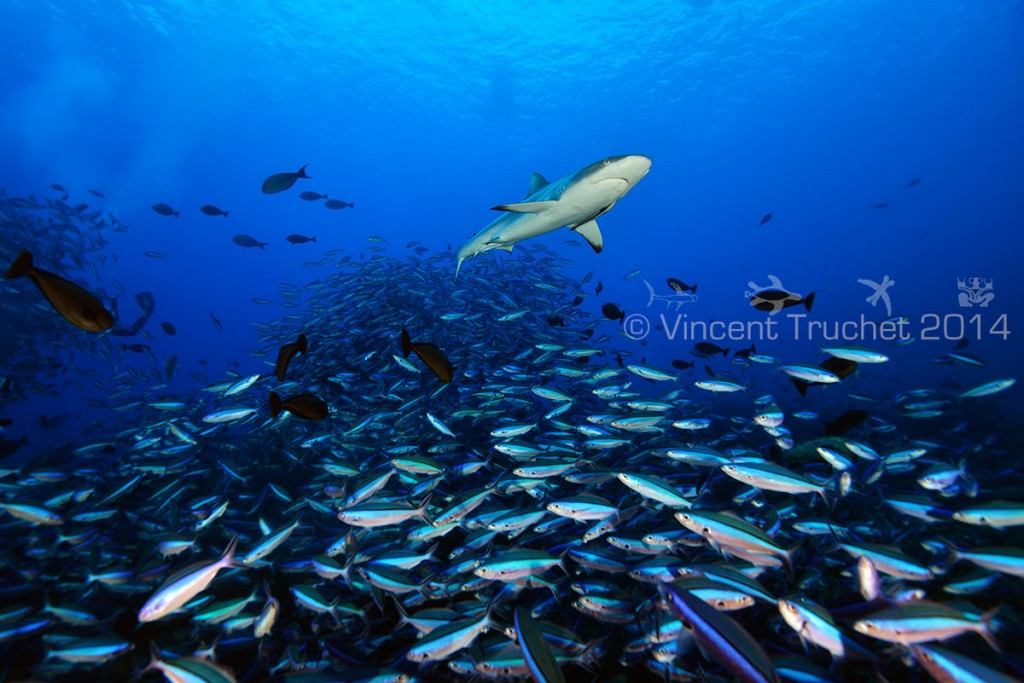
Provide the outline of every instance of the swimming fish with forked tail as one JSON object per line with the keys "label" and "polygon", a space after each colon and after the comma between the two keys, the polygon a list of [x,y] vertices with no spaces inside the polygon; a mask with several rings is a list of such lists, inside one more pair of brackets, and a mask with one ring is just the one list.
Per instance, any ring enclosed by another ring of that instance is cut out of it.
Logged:
{"label": "swimming fish with forked tail", "polygon": [[306,174],[305,170],[309,164],[305,164],[296,172],[286,172],[274,174],[265,179],[262,185],[262,192],[266,194],[272,194],[284,191],[292,187],[299,178],[307,179],[311,177]]}
{"label": "swimming fish with forked tail", "polygon": [[232,242],[240,246],[249,248],[254,247],[258,247],[262,250],[268,243],[261,242],[250,236],[245,234],[240,234],[232,238]]}

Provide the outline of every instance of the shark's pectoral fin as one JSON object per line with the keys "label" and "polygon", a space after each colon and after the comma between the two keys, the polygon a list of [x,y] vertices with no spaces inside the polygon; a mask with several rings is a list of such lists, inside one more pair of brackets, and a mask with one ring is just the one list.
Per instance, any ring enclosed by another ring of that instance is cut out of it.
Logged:
{"label": "shark's pectoral fin", "polygon": [[508,243],[500,243],[495,240],[487,243],[489,245],[493,245],[489,248],[503,250],[507,252],[511,253],[516,242]]}
{"label": "shark's pectoral fin", "polygon": [[581,220],[575,225],[570,226],[572,230],[576,230],[580,227],[594,220],[610,210],[614,206],[615,202],[612,203]]}
{"label": "shark's pectoral fin", "polygon": [[518,203],[499,205],[491,208],[492,210],[512,212],[515,213],[537,213],[551,208],[558,202],[551,200],[546,201]]}
{"label": "shark's pectoral fin", "polygon": [[603,238],[598,225],[596,221],[592,220],[580,225],[573,229],[582,236],[590,245],[594,249],[595,253],[600,253],[603,248]]}

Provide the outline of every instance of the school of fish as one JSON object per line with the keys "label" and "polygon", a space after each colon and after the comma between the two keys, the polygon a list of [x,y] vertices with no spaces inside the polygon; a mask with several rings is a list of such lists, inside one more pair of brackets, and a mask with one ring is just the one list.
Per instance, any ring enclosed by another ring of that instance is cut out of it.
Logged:
{"label": "school of fish", "polygon": [[[911,348],[826,348],[835,363],[760,367],[755,348],[731,360],[744,383],[719,370],[702,379],[688,363],[671,370],[648,365],[620,331],[621,311],[583,308],[584,284],[563,272],[570,262],[536,243],[512,259],[483,259],[452,285],[455,253],[389,252],[383,237],[367,259],[336,255],[332,274],[287,290],[294,312],[257,328],[260,346],[213,384],[168,397],[170,358],[139,375],[93,379],[110,390],[109,409],[132,424],[96,430],[57,461],[0,469],[0,679],[227,681],[597,680],[602,681],[1016,681],[1024,674],[1024,538],[1024,490],[1018,453],[1006,452],[1002,435],[958,418],[910,438],[906,423],[960,404],[979,405],[1015,385],[1013,378],[989,377],[972,387],[921,386],[887,396],[854,395],[866,417],[831,422],[786,395],[758,392],[760,373],[784,372],[804,386],[849,383],[852,363],[872,370]],[[5,245],[4,375],[38,376],[57,367],[59,354],[32,354],[41,330],[59,338],[70,322],[87,332],[67,350],[105,360],[126,351],[112,340],[113,317],[85,281],[100,281],[104,230],[119,230],[115,217],[50,201],[0,196],[0,220],[16,244]],[[303,169],[268,177],[263,193],[279,193],[306,175]],[[47,385],[25,381],[1,395],[13,400]],[[62,254],[56,245],[76,231],[82,244]],[[44,296],[17,283],[27,275]]]}

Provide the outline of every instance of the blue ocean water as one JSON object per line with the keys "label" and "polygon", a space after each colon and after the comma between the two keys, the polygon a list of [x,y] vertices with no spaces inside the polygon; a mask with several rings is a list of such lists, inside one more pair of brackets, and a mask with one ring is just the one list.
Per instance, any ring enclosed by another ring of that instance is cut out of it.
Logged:
{"label": "blue ocean water", "polygon": [[[1013,340],[1021,281],[1016,265],[1024,200],[1020,2],[799,3],[737,2],[511,4],[485,7],[456,3],[375,5],[373,9],[310,3],[55,4],[15,3],[0,31],[4,51],[0,182],[12,195],[45,194],[53,182],[132,227],[106,249],[119,258],[102,272],[134,291],[151,291],[179,336],[154,340],[156,354],[189,349],[220,362],[239,358],[253,338],[248,322],[273,319],[280,312],[249,302],[274,295],[276,282],[303,284],[315,273],[301,266],[333,247],[355,252],[374,233],[399,246],[416,239],[434,251],[456,246],[493,219],[487,207],[520,199],[532,171],[559,178],[609,154],[642,153],[654,159],[651,175],[604,220],[607,249],[600,255],[564,244],[568,234],[552,234],[542,240],[606,285],[605,295],[629,313],[648,308],[641,279],[621,279],[635,269],[660,288],[668,276],[700,284],[700,302],[685,309],[695,318],[749,319],[743,292],[773,274],[794,291],[819,291],[818,308],[839,321],[880,310],[862,304],[869,291],[856,279],[895,279],[893,315],[909,315],[916,331],[935,321],[920,316],[959,314],[957,278],[991,278],[996,296],[983,315],[974,347],[996,368],[1020,363]],[[260,196],[263,177],[307,163],[312,180],[302,186],[356,203],[356,209],[333,212],[290,196]],[[967,383],[972,374],[927,364],[949,347],[944,342],[915,344],[897,363]],[[643,354],[653,363],[684,356],[687,349],[663,339]],[[229,238],[244,231],[272,245],[262,252],[242,251]],[[210,348],[208,312],[222,318],[228,331]],[[149,206],[164,201],[184,211],[177,221],[156,215]],[[986,333],[1003,312],[1009,315],[1007,340]],[[318,236],[317,244],[291,246],[282,238],[294,232]],[[207,202],[229,210],[229,220],[197,212]],[[146,249],[168,254],[158,261],[141,256]],[[88,186],[104,192],[103,202],[84,193]],[[792,351],[806,359],[814,346]]]}
{"label": "blue ocean water", "polygon": [[[360,324],[388,316],[384,300],[316,286],[348,258],[396,302],[408,293],[441,330],[440,316],[485,305],[513,314],[534,282],[509,265],[550,253],[564,261],[556,271],[581,285],[586,325],[610,352],[596,364],[641,364],[679,375],[665,387],[631,375],[634,390],[651,399],[680,387],[708,413],[752,415],[750,398],[770,394],[785,412],[815,412],[825,423],[854,408],[894,423],[910,439],[941,441],[956,433],[997,448],[1003,469],[1020,474],[1021,387],[977,399],[956,397],[988,381],[1021,378],[1024,191],[1024,4],[1018,0],[857,2],[746,0],[516,3],[406,2],[9,2],[0,31],[0,171],[3,268],[24,248],[47,268],[116,303],[119,328],[140,317],[135,296],[150,291],[156,310],[134,335],[91,337],[57,317],[27,280],[4,280],[0,374],[4,444],[28,439],[1,463],[74,466],[72,451],[157,419],[142,404],[157,399],[199,403],[207,386],[270,370],[273,357],[254,352],[305,315],[332,306],[360,312]],[[454,270],[454,251],[498,215],[489,207],[521,201],[535,171],[554,181],[605,157],[639,153],[653,160],[650,173],[599,219],[605,248],[597,255],[579,235],[565,228],[466,260],[459,279],[391,279],[387,257]],[[821,364],[819,343],[866,346],[888,354],[889,363],[862,366],[840,384],[798,393],[786,373],[734,356],[752,345],[783,364]],[[51,230],[27,230],[23,214],[54,225],[67,218],[47,202],[61,202],[79,214],[101,212],[66,242]],[[774,282],[798,299],[814,294],[813,309],[799,304],[769,316],[751,306],[751,296]],[[913,390],[940,392],[936,416],[895,422],[892,411]],[[261,193],[264,178],[306,165],[309,177],[281,194]],[[749,391],[715,396],[692,387],[710,374],[735,378]],[[442,339],[458,370],[485,351],[459,347],[459,331],[451,326]],[[545,319],[568,303],[541,289],[552,309],[527,311],[533,329],[563,332]],[[871,329],[886,320],[903,320],[897,342],[872,339]],[[730,335],[685,334],[693,322],[735,325]],[[336,211],[298,197],[305,190],[355,204]],[[694,301],[670,302],[672,277],[696,288]],[[838,343],[810,322],[848,324],[849,337]],[[278,294],[309,286],[314,295],[297,308]],[[384,359],[399,352],[397,326],[376,350]],[[730,349],[726,357],[693,354],[702,340]],[[267,247],[245,249],[231,240],[249,234]],[[608,302],[624,311],[620,322],[601,313]],[[489,378],[471,373],[455,381],[480,386]],[[343,345],[349,330],[318,330]],[[168,203],[180,216],[161,216],[150,207]],[[290,233],[316,237],[316,243],[289,244]],[[229,212],[225,218],[199,212],[208,203]],[[777,324],[773,337],[759,334],[768,319]],[[886,298],[868,300],[887,278]],[[265,411],[266,386],[251,405]],[[102,244],[89,235],[104,220]],[[495,330],[493,353],[508,342]],[[354,419],[351,403],[332,407]]]}

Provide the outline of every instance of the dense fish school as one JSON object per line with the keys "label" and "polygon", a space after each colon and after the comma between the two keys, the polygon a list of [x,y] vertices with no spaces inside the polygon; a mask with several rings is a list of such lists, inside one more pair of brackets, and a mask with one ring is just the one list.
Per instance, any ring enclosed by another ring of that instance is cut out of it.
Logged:
{"label": "dense fish school", "polygon": [[[661,681],[1012,681],[1021,676],[1024,491],[1018,470],[1000,464],[1003,437],[952,424],[912,439],[901,426],[917,412],[985,398],[1013,386],[1013,379],[993,379],[970,390],[925,386],[864,402],[865,417],[826,423],[814,414],[790,415],[756,385],[775,368],[744,367],[744,385],[717,378],[647,366],[620,334],[621,312],[580,307],[590,291],[561,271],[569,262],[533,242],[513,258],[479,258],[452,286],[455,254],[374,249],[366,259],[336,255],[331,275],[285,291],[294,312],[257,328],[262,340],[241,370],[188,393],[165,394],[178,357],[157,359],[145,374],[106,377],[94,366],[127,351],[115,337],[134,335],[153,311],[145,292],[133,294],[142,315],[135,326],[125,310],[107,335],[74,331],[26,281],[8,280],[2,307],[4,377],[42,377],[66,365],[106,395],[94,401],[115,416],[131,410],[131,424],[104,422],[65,459],[0,469],[0,678],[61,680],[282,681],[538,680]],[[124,229],[114,216],[52,200],[0,197],[6,269],[24,247],[49,270],[90,286],[52,295],[59,300],[83,291],[130,294],[101,278],[104,235]],[[782,368],[805,386],[851,380],[808,364]],[[303,169],[270,177],[262,191],[279,193],[306,176]],[[42,379],[3,387],[5,401],[48,389]],[[847,363],[884,361],[865,350],[833,349]],[[56,339],[53,352],[37,353],[39,339]],[[5,457],[21,446],[4,440]]]}

